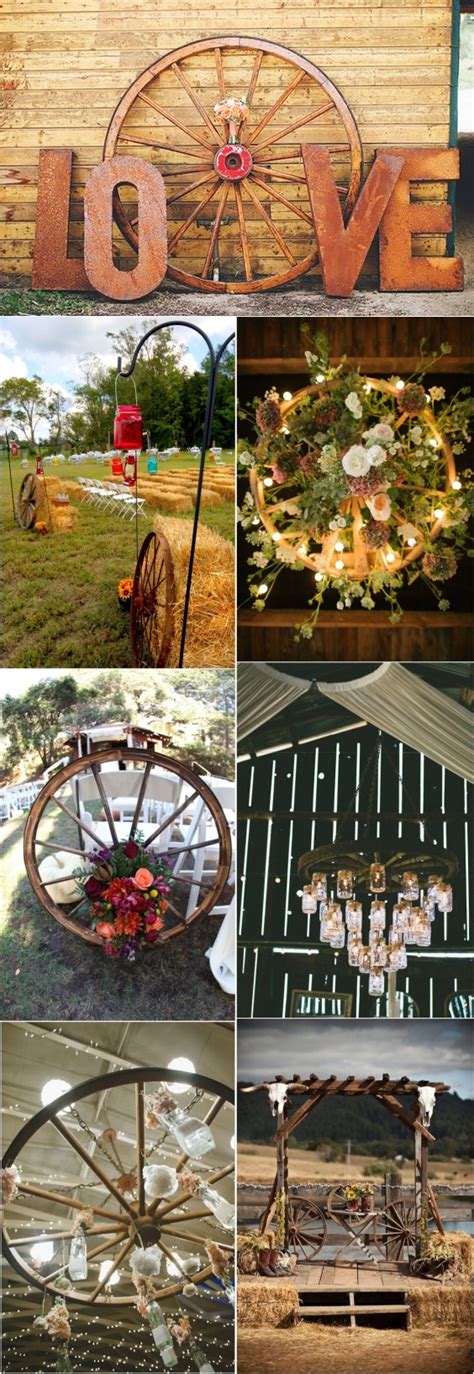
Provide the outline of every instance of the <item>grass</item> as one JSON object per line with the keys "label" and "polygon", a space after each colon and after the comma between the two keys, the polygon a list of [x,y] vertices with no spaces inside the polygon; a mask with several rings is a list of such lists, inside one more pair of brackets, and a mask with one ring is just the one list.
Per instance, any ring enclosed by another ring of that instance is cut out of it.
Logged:
{"label": "grass", "polygon": [[1,940],[2,972],[2,1018],[13,1020],[73,1018],[79,1020],[220,1020],[234,1018],[233,1000],[221,990],[213,978],[205,953],[216,937],[223,917],[210,915],[192,925],[186,934],[144,953],[136,964],[131,966],[107,959],[100,950],[67,931],[55,921],[36,899],[24,870],[22,842],[25,817],[18,817],[2,826],[2,855],[0,869],[3,921]]}
{"label": "grass", "polygon": [[8,288],[0,289],[0,304],[2,315],[31,315],[46,314],[69,315],[86,315],[96,313],[95,304],[95,295],[83,293],[65,293],[57,291],[40,291],[25,287],[16,289]]}
{"label": "grass", "polygon": [[[379,1163],[374,1157],[352,1154],[350,1164],[342,1160],[329,1162],[321,1159],[315,1151],[301,1150],[290,1143],[289,1156],[289,1179],[291,1183],[334,1182],[364,1181],[368,1176],[364,1171],[373,1163]],[[239,1142],[239,1184],[270,1184],[273,1180],[275,1169],[275,1147]],[[469,1183],[472,1176],[468,1160],[438,1160],[430,1162],[430,1182]],[[409,1158],[400,1168],[404,1183],[412,1183],[413,1173],[413,1163]],[[374,1182],[380,1181],[378,1176],[374,1175]]]}
{"label": "grass", "polygon": [[[129,631],[129,617],[119,606],[116,589],[120,578],[133,575],[136,559],[135,523],[122,520],[117,514],[81,503],[77,528],[68,534],[43,537],[20,529],[13,517],[7,463],[1,462],[0,489],[4,582],[2,663],[4,667],[128,667],[132,664]],[[221,506],[201,509],[201,522],[229,539],[233,539],[235,514],[233,502],[226,502]],[[102,478],[108,474],[101,464],[91,462],[77,468],[71,465],[48,465],[47,471],[71,480],[79,475]],[[158,512],[155,510],[139,521],[139,544],[143,540]],[[15,500],[25,472],[16,462],[12,468]],[[169,464],[175,468],[197,468],[192,458],[184,456]],[[147,470],[144,456],[140,464],[140,475]],[[226,462],[233,463],[232,454],[226,453]]]}

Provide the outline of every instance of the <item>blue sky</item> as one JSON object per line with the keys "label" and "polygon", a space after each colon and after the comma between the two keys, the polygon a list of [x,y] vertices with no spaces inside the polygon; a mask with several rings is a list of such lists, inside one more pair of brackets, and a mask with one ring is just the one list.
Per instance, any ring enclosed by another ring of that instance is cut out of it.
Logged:
{"label": "blue sky", "polygon": [[[49,385],[59,388],[72,398],[73,385],[83,380],[80,363],[86,354],[96,354],[105,365],[116,366],[116,348],[107,334],[111,331],[117,332],[123,327],[141,324],[143,333],[155,322],[149,318],[145,320],[139,315],[122,317],[118,316],[63,317],[59,316],[27,317],[0,317],[0,382],[11,376],[32,377],[37,374]],[[185,363],[191,372],[198,369],[207,352],[205,342],[191,329],[191,324],[196,324],[208,334],[214,346],[219,346],[232,331],[234,323],[230,317],[199,317],[195,316],[187,328],[177,327],[174,332],[177,341],[185,346]],[[38,434],[43,438],[47,430],[38,426]]]}
{"label": "blue sky", "polygon": [[305,1078],[312,1072],[323,1078],[333,1073],[343,1078],[350,1072],[357,1078],[389,1072],[397,1078],[406,1075],[413,1078],[444,1082],[465,1099],[473,1096],[472,1024],[448,1020],[422,1020],[396,1021],[370,1020],[302,1023],[264,1020],[239,1022],[238,1047],[238,1077],[240,1081],[270,1081],[277,1073],[289,1077],[298,1072]]}

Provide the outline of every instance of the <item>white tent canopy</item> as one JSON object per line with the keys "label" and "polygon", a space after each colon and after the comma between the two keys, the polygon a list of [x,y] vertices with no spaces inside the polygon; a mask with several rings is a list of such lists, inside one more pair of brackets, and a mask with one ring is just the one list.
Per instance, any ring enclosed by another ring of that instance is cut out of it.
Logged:
{"label": "white tent canopy", "polygon": [[310,680],[291,677],[264,663],[258,664],[243,664],[239,666],[238,686],[237,733],[239,741],[262,726],[275,715],[309,690],[312,684]]}
{"label": "white tent canopy", "polygon": [[317,683],[320,692],[352,713],[368,722],[461,777],[474,782],[474,763],[471,716],[466,709],[397,663],[385,663],[367,675],[354,680],[337,683]]}

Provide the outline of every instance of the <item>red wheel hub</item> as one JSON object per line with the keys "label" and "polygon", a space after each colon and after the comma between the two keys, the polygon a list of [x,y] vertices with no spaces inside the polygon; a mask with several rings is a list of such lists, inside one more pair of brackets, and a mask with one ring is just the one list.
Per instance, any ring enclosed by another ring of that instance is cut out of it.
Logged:
{"label": "red wheel hub", "polygon": [[249,174],[253,165],[251,154],[246,148],[239,144],[227,144],[219,149],[214,160],[214,166],[217,173],[223,178],[230,181],[239,181]]}

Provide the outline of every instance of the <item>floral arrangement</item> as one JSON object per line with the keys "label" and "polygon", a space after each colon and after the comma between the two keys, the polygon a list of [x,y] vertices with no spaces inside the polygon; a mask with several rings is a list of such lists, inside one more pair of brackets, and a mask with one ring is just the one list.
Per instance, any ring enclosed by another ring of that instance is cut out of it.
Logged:
{"label": "floral arrangement", "polygon": [[179,1171],[179,1181],[180,1189],[184,1190],[191,1196],[197,1192],[202,1181],[201,1177],[190,1170],[185,1168]]}
{"label": "floral arrangement", "polygon": [[34,527],[34,532],[41,535],[46,535],[49,533],[49,529],[47,523],[43,521],[36,521]]}
{"label": "floral arrangement", "polygon": [[192,1332],[191,1324],[187,1316],[182,1315],[179,1320],[169,1325],[169,1330],[171,1335],[177,1342],[179,1346],[188,1342],[191,1336]]}
{"label": "floral arrangement", "polygon": [[2,1195],[2,1204],[6,1205],[12,1201],[14,1201],[18,1194],[21,1181],[21,1173],[17,1166],[13,1165],[8,1167],[2,1168],[1,1173]]}
{"label": "floral arrangement", "polygon": [[133,586],[133,578],[123,578],[119,580],[117,588],[119,601],[125,606],[129,604],[132,598]]}
{"label": "floral arrangement", "polygon": [[107,956],[134,962],[140,946],[149,946],[157,941],[164,924],[171,867],[168,857],[144,848],[138,838],[112,848],[94,851],[88,856],[92,871],[87,876],[82,868],[74,875],[87,900],[87,911],[80,913],[103,942],[103,949]]}
{"label": "floral arrangement", "polygon": [[[249,586],[255,611],[261,611],[283,566],[298,572],[312,570],[317,590],[308,600],[312,615],[297,631],[310,639],[327,589],[336,589],[338,611],[357,603],[370,610],[380,594],[388,605],[392,623],[401,618],[400,589],[420,577],[429,586],[442,612],[450,607],[442,585],[456,574],[458,555],[465,550],[472,492],[471,471],[467,469],[463,485],[456,474],[455,456],[463,453],[469,440],[468,423],[473,408],[467,387],[447,401],[443,387],[425,388],[425,372],[437,359],[422,352],[418,372],[406,382],[396,377],[380,382],[348,368],[344,358],[338,366],[331,366],[326,336],[317,333],[314,352],[305,352],[311,384],[295,401],[282,401],[274,388],[255,404],[257,440],[252,451],[244,448],[239,461],[250,473],[251,491],[246,494],[240,516],[251,549]],[[450,352],[450,345],[442,344],[440,356]]]}
{"label": "floral arrangement", "polygon": [[162,1088],[156,1090],[145,1098],[145,1124],[150,1129],[158,1128],[162,1124],[161,1117],[163,1112],[175,1109],[177,1105],[176,1101],[166,1089]]}
{"label": "floral arrangement", "polygon": [[[232,1267],[233,1255],[231,1250],[225,1250],[213,1241],[205,1242],[205,1248],[214,1276],[222,1280],[230,1278]],[[259,1247],[262,1243],[262,1235],[257,1237]]]}
{"label": "floral arrangement", "polygon": [[34,1327],[47,1331],[51,1338],[66,1341],[70,1338],[71,1332],[68,1310],[62,1298],[56,1300],[47,1314],[37,1317],[33,1323]]}
{"label": "floral arrangement", "polygon": [[93,1226],[94,1218],[92,1210],[85,1208],[79,1212],[78,1212],[72,1223],[71,1234],[74,1235],[81,1233],[86,1234],[91,1228]]}
{"label": "floral arrangement", "polygon": [[365,1196],[372,1196],[374,1192],[373,1186],[369,1183],[357,1184],[359,1183],[353,1183],[344,1187],[344,1196],[347,1201],[356,1201]]}
{"label": "floral arrangement", "polygon": [[437,1262],[442,1261],[447,1264],[453,1263],[455,1259],[455,1251],[453,1246],[442,1236],[438,1236],[429,1240],[427,1257],[429,1260]]}
{"label": "floral arrangement", "polygon": [[249,112],[249,108],[244,98],[228,97],[223,100],[218,102],[214,106],[214,113],[221,119],[236,122],[245,120],[248,116]]}

